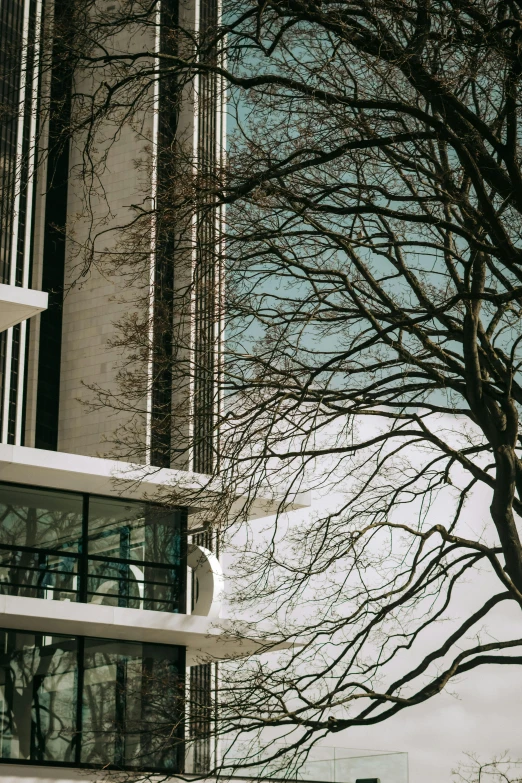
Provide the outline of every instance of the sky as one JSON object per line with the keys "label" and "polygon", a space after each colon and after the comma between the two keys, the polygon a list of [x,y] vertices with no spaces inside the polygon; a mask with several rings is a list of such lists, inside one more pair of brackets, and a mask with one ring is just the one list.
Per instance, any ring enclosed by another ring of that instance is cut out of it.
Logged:
{"label": "sky", "polygon": [[[343,746],[408,751],[410,783],[452,783],[452,770],[465,759],[464,752],[476,753],[484,762],[507,750],[512,759],[522,759],[522,666],[489,666],[477,669],[464,675],[446,691],[423,704],[404,711],[385,723],[364,729],[356,728],[335,736],[335,742],[327,743]],[[522,630],[520,612],[513,606],[506,604],[496,615],[495,627],[488,626],[494,635],[502,636],[503,631],[517,638],[512,628],[518,624]],[[485,497],[477,496],[471,503],[466,514],[470,527],[477,529],[489,515],[488,503]],[[456,609],[462,619],[467,616],[473,593],[478,587],[471,582],[461,594]],[[498,593],[497,583],[492,589]]]}
{"label": "sky", "polygon": [[[342,748],[405,751],[409,754],[409,783],[453,783],[452,771],[462,762],[466,762],[465,752],[477,754],[483,761],[488,761],[507,750],[512,759],[522,759],[522,666],[489,666],[477,669],[463,676],[446,691],[423,704],[406,710],[386,722],[365,728],[355,728],[332,735],[321,744]],[[514,639],[513,625],[520,624],[520,612],[508,603],[502,605],[495,617],[495,623],[487,626],[495,638],[509,633]],[[482,527],[483,520],[489,516],[487,499],[478,495],[466,510],[470,528]],[[468,614],[479,584],[471,581],[461,591],[455,613],[463,620]],[[446,629],[435,629],[430,642],[444,639]],[[309,512],[295,512],[303,518]],[[498,593],[498,583],[492,589]],[[480,578],[484,590],[484,576]],[[382,777],[380,783],[388,783]]]}
{"label": "sky", "polygon": [[522,669],[491,667],[476,671],[463,678],[457,686],[420,706],[404,712],[383,724],[364,729],[356,728],[335,736],[335,742],[329,741],[328,745],[408,751],[410,783],[450,783],[453,769],[464,759],[464,751],[476,753],[485,761],[506,750],[511,751],[512,758],[522,758]]}

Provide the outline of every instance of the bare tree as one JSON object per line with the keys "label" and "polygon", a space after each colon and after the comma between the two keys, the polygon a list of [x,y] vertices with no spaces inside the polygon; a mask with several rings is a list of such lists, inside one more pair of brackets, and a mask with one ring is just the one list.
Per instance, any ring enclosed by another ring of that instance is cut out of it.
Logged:
{"label": "bare tree", "polygon": [[490,781],[496,783],[517,783],[520,779],[520,761],[515,761],[510,759],[507,753],[505,753],[492,759],[491,761],[482,761],[476,756],[472,754],[467,754],[467,761],[460,764],[453,774],[456,781],[460,781],[468,783],[484,783],[484,781]]}
{"label": "bare tree", "polygon": [[[286,737],[286,748],[267,747],[266,761],[287,768],[286,750],[306,749],[320,737],[348,728],[376,724],[432,698],[463,674],[482,667],[522,665],[519,611],[522,598],[522,464],[520,456],[522,247],[521,242],[522,178],[520,154],[521,3],[515,1],[318,0],[226,1],[221,25],[198,33],[173,18],[170,39],[155,56],[147,46],[123,53],[97,45],[79,50],[77,66],[100,76],[96,90],[81,98],[73,129],[94,172],[102,164],[92,153],[96,130],[111,118],[116,129],[142,115],[154,83],[171,84],[174,105],[197,78],[224,85],[229,92],[230,134],[225,165],[201,165],[201,154],[185,147],[177,129],[164,148],[167,158],[158,205],[136,205],[133,219],[122,225],[117,253],[93,240],[82,247],[84,271],[95,262],[138,275],[148,260],[140,249],[152,225],[177,226],[164,242],[168,257],[185,259],[193,243],[202,248],[189,281],[171,291],[183,314],[161,349],[150,344],[147,319],[128,318],[121,322],[121,344],[135,357],[158,349],[158,379],[167,367],[181,385],[207,374],[206,423],[189,443],[182,425],[183,405],[175,409],[169,461],[175,465],[199,443],[211,443],[214,453],[207,467],[228,489],[210,514],[233,532],[261,494],[284,492],[280,512],[268,534],[244,545],[239,600],[246,613],[254,604],[268,635],[301,642],[275,664],[252,659],[225,674],[221,688],[219,733],[248,735],[274,728]],[[186,302],[197,285],[214,286],[207,264],[220,265],[223,244],[226,248],[227,297],[214,301],[210,321],[225,322],[226,352],[218,362],[220,334],[206,352],[188,352]],[[309,487],[343,493],[337,506],[320,507],[301,524],[288,523],[284,506],[296,491]],[[148,379],[125,371],[118,390],[98,390],[98,404],[138,408]],[[111,24],[154,23],[156,7],[129,3]],[[473,579],[473,607],[460,617],[462,585]],[[514,619],[495,635],[487,626],[509,610]],[[118,435],[119,450],[132,450],[134,429]],[[206,228],[194,238],[187,228],[195,211]],[[239,492],[248,499],[239,513],[230,504]],[[486,510],[481,520],[471,518],[478,498]],[[258,767],[255,751],[241,762]],[[173,329],[170,309],[162,333]]]}

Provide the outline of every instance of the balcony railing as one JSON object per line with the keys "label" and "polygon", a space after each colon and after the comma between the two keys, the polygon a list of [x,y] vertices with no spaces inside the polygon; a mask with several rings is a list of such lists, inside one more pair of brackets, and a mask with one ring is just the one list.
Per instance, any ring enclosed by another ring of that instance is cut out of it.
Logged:
{"label": "balcony railing", "polygon": [[[318,746],[311,748],[305,756],[298,757],[292,753],[275,760],[269,761],[264,760],[278,750],[284,750],[285,746],[281,743],[268,741],[266,750],[256,743],[233,742],[229,739],[221,739],[218,744],[218,763],[231,772],[231,777],[247,780],[301,781],[312,783],[357,783],[357,781],[379,781],[379,783],[408,783],[408,756],[406,752],[354,749],[340,747]],[[191,757],[185,771],[190,772]],[[210,759],[210,767],[215,763],[215,759]]]}
{"label": "balcony railing", "polygon": [[129,608],[169,612],[186,612],[187,545],[185,509],[165,508],[151,504],[39,489],[17,485],[0,484],[0,594],[52,600],[92,603]]}

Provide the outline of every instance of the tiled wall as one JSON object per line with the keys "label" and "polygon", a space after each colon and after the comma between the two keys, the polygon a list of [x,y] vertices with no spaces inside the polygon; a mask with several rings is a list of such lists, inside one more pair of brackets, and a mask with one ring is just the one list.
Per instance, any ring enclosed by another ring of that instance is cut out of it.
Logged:
{"label": "tiled wall", "polygon": [[[105,233],[96,243],[96,251],[102,251],[101,268],[94,265],[82,276],[82,259],[76,252],[87,239],[91,228],[87,216],[79,220],[73,217],[85,209],[85,190],[81,174],[82,152],[79,146],[71,151],[71,179],[69,189],[68,213],[71,217],[69,228],[72,236],[68,243],[66,270],[66,295],[64,299],[58,449],[65,452],[104,456],[113,452],[113,446],[108,442],[117,428],[131,422],[131,415],[123,411],[116,412],[107,407],[93,411],[86,408],[85,403],[94,398],[85,385],[95,384],[113,392],[118,392],[116,377],[118,368],[128,363],[128,358],[121,349],[108,348],[108,341],[116,336],[115,322],[133,309],[138,309],[142,317],[147,295],[148,269],[142,269],[140,279],[129,284],[121,274],[110,277],[106,251],[118,248],[118,232]],[[117,229],[135,215],[130,204],[148,205],[144,200],[151,194],[152,114],[150,108],[140,116],[141,128],[125,126],[110,147],[100,185],[105,192],[102,198],[98,193],[91,203],[95,220],[104,219],[109,204],[111,213],[99,228],[105,232],[109,229]],[[108,125],[100,130],[98,150],[103,150],[108,143],[101,137],[110,135],[113,129]],[[144,420],[139,418],[132,421],[139,428],[136,440],[145,443]],[[143,461],[142,451],[132,456],[133,460]],[[138,159],[146,165],[137,167]],[[122,452],[122,458],[131,456]],[[142,399],[141,408],[147,403]]]}

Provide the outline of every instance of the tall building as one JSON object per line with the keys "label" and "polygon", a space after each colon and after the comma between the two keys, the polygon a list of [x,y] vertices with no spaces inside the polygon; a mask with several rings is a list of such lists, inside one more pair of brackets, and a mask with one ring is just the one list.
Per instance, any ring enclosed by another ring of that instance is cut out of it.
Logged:
{"label": "tall building", "polygon": [[[75,91],[94,89],[91,76],[72,69],[66,37],[71,5],[65,0],[1,0],[0,7],[0,352],[0,776],[11,781],[78,779],[75,769],[109,767],[163,772],[204,771],[212,765],[211,729],[217,660],[256,651],[256,640],[237,643],[219,618],[225,588],[212,529],[200,529],[200,502],[211,512],[213,497],[202,489],[215,460],[216,375],[219,371],[220,339],[217,306],[221,292],[221,269],[213,248],[217,228],[205,212],[194,214],[193,254],[177,263],[172,226],[155,225],[145,275],[130,285],[124,274],[107,275],[97,263],[79,276],[77,247],[85,247],[92,225],[103,225],[105,235],[131,215],[130,203],[160,204],[168,181],[168,145],[177,135],[192,139],[194,160],[205,176],[211,176],[223,146],[223,114],[216,77],[202,77],[174,104],[161,80],[152,90],[137,122],[123,123],[111,143],[102,147],[108,120],[97,128],[105,165],[98,181],[103,199],[87,188],[81,145],[65,140]],[[147,340],[136,370],[148,381],[136,414],[129,407],[85,409],[86,389],[113,389],[122,366],[121,348],[109,344],[129,306],[125,296],[134,284],[148,310]],[[139,37],[153,52],[169,46],[169,31],[180,17],[197,32],[217,22],[218,0],[191,0],[178,6],[161,0],[153,25],[131,35],[123,25],[111,39],[115,50],[128,51]],[[132,431],[136,446],[133,458],[109,456],[114,431]],[[184,496],[193,487],[194,503],[170,507],[153,501],[159,489]],[[191,291],[187,301],[190,329],[184,331],[176,304],[185,291]],[[182,332],[184,356],[175,365],[160,358],[170,357]],[[269,515],[273,507],[261,499],[251,513]],[[118,3],[100,3],[108,19]],[[94,207],[86,218],[83,208],[87,193]],[[110,237],[97,253],[114,252]],[[183,384],[183,367],[196,367]],[[44,53],[51,68],[42,68]]]}

